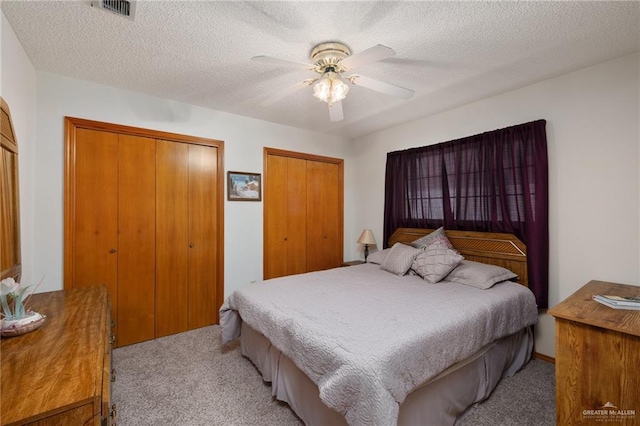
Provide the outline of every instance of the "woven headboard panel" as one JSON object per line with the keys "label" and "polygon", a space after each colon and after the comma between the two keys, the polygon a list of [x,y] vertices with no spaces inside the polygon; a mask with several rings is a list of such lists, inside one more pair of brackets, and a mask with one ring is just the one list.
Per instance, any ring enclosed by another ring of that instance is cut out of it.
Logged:
{"label": "woven headboard panel", "polygon": [[[468,260],[491,264],[506,268],[519,275],[516,281],[523,285],[528,286],[527,262],[526,247],[515,235],[503,233],[490,233],[466,231],[444,231],[455,248]],[[435,231],[431,229],[413,228],[398,228],[389,239],[389,247],[398,242],[408,244]]]}

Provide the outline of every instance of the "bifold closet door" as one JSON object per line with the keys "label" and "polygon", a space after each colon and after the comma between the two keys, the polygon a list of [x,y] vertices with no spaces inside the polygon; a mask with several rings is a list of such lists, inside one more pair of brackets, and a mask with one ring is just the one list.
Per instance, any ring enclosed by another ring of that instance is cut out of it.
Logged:
{"label": "bifold closet door", "polygon": [[268,173],[268,177],[265,181],[265,186],[264,190],[268,197],[265,197],[265,207],[269,212],[265,225],[265,252],[264,279],[274,278],[287,275],[286,270],[287,261],[286,254],[287,217],[287,158],[273,155],[269,155],[266,160]]}
{"label": "bifold closet door", "polygon": [[118,281],[118,271],[118,135],[113,133],[78,128],[76,135],[75,158],[75,214],[74,223],[75,233],[73,268],[73,287],[97,285],[106,285],[111,301],[111,318],[117,318]]}
{"label": "bifold closet door", "polygon": [[267,251],[265,273],[265,279],[302,273],[307,272],[307,185],[306,181],[307,171],[306,160],[275,155],[268,155],[267,160],[268,178],[265,183],[265,192],[269,195],[265,208],[269,209],[266,224],[267,231],[266,246]]}
{"label": "bifold closet door", "polygon": [[218,222],[214,201],[218,198],[217,183],[217,148],[208,146],[189,145],[189,231],[188,270],[188,289],[187,293],[188,311],[187,325],[189,330],[214,324],[217,317],[216,299],[217,253],[216,247]]}
{"label": "bifold closet door", "polygon": [[154,338],[155,328],[155,305],[154,301],[155,271],[155,139],[84,129],[77,129],[75,153],[76,176],[75,199],[75,240],[73,280],[73,286],[106,285],[111,301],[112,317],[115,321],[115,334],[118,347]]}
{"label": "bifold closet door", "polygon": [[156,338],[212,324],[216,322],[217,255],[216,250],[218,219],[214,203],[218,196],[217,148],[158,140],[156,156],[156,224],[157,235],[156,248]]}
{"label": "bifold closet door", "polygon": [[316,161],[307,161],[307,271],[315,271],[338,267],[342,264],[340,245],[342,244],[341,237],[341,220],[342,214],[340,200],[340,172],[338,164]]}
{"label": "bifold closet door", "polygon": [[118,273],[117,277],[118,287],[117,300],[118,312],[116,322],[118,326],[117,340],[119,347],[155,338],[155,180],[156,176],[155,167],[156,139],[125,135],[119,135],[118,196]]}
{"label": "bifold closet door", "polygon": [[214,140],[67,117],[65,121],[64,289],[105,284],[110,298],[116,347],[127,345],[214,324],[218,321],[218,310],[222,303],[224,277],[223,272],[223,205],[223,142]]}
{"label": "bifold closet door", "polygon": [[323,256],[324,262],[323,269],[328,269],[341,266],[343,259],[343,232],[342,181],[340,168],[337,164],[329,163],[323,163],[325,184],[321,193],[323,216],[322,220],[323,228],[323,243],[324,251]]}
{"label": "bifold closet door", "polygon": [[156,338],[185,331],[187,330],[187,315],[188,305],[187,300],[188,262],[189,172],[189,145],[160,140],[156,140]]}

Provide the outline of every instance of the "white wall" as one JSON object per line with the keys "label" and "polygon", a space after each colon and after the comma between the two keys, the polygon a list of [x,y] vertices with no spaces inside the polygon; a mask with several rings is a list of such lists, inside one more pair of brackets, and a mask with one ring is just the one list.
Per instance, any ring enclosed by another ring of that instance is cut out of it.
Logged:
{"label": "white wall", "polygon": [[[640,285],[640,219],[639,56],[634,54],[545,81],[357,139],[353,143],[352,160],[359,190],[354,195],[355,216],[363,218],[362,225],[373,229],[377,239],[383,237],[384,176],[387,152],[437,143],[538,119],[546,119],[549,163],[550,253],[550,306],[555,305],[592,279]],[[553,318],[543,313],[536,331],[536,351],[551,356],[555,355]]]}
{"label": "white wall", "polygon": [[[47,274],[45,288],[49,290],[62,289],[63,279],[63,121],[65,116],[69,116],[209,138],[223,140],[225,170],[263,173],[263,146],[341,158],[345,157],[348,141],[343,139],[166,100],[42,72],[38,72],[37,143],[35,162],[36,174],[36,217],[34,267],[37,274]],[[263,272],[263,202],[225,202],[225,290],[226,294],[254,280],[261,280]],[[351,163],[345,160],[345,174],[350,175]],[[351,216],[351,205],[345,204],[346,218]],[[351,194],[350,185],[346,179],[345,194]],[[350,232],[350,223],[345,219],[345,228]]]}
{"label": "white wall", "polygon": [[36,112],[36,72],[34,68],[4,15],[0,14],[1,51],[0,58],[0,94],[10,107],[16,137],[18,144],[19,158],[20,205],[21,213],[20,218],[21,232],[22,282],[26,284],[36,283],[41,277],[34,270],[33,254],[34,250],[33,242],[34,232],[34,167]]}

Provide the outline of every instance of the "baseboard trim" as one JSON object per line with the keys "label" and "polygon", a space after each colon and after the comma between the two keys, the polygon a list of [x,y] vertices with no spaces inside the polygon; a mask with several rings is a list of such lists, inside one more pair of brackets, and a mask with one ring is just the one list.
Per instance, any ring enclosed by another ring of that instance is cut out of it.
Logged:
{"label": "baseboard trim", "polygon": [[544,361],[549,362],[555,364],[555,358],[536,352],[534,352],[533,357],[533,358],[540,359]]}

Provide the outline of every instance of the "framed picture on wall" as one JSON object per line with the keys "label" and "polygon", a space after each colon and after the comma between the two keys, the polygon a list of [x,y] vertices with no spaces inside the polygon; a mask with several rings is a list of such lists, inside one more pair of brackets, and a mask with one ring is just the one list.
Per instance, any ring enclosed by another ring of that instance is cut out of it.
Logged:
{"label": "framed picture on wall", "polygon": [[228,186],[227,191],[227,197],[228,201],[261,201],[261,174],[257,173],[238,172],[234,171],[228,171],[227,174],[228,177],[227,182]]}

